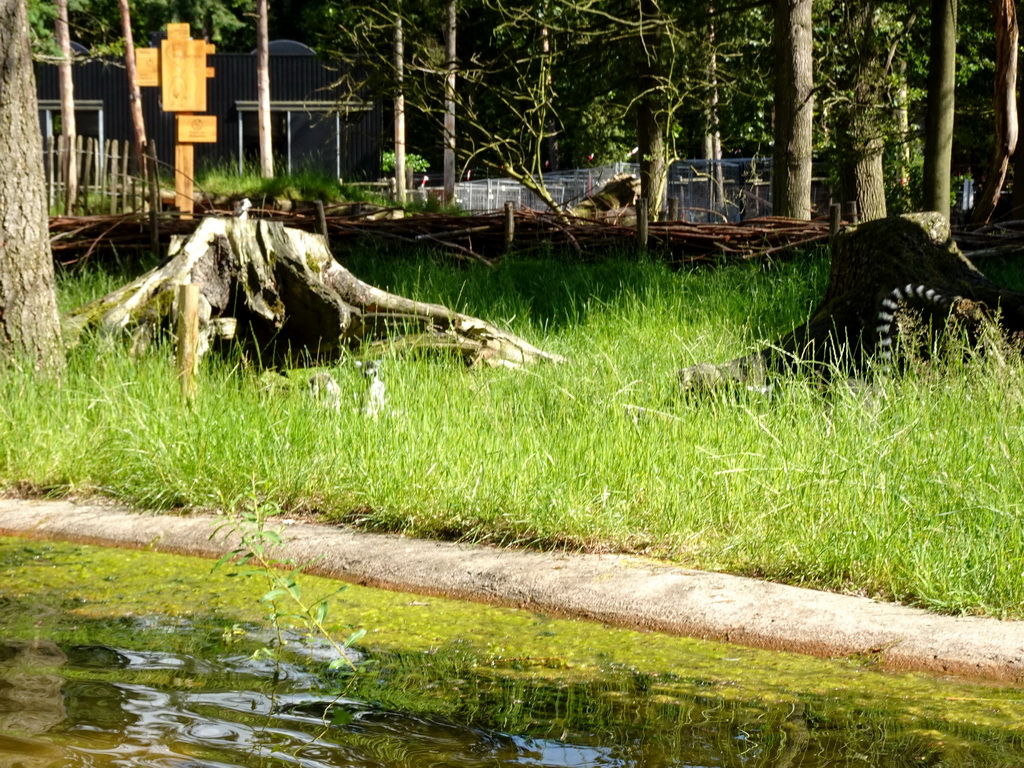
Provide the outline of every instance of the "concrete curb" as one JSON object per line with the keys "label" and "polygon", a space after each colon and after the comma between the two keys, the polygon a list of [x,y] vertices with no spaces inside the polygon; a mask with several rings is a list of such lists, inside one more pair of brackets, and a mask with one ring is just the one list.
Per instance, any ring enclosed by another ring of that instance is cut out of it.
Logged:
{"label": "concrete curb", "polygon": [[[529,610],[764,648],[831,657],[866,653],[888,668],[947,674],[1024,685],[1024,623],[974,617],[951,617],[863,598],[814,591],[711,572],[694,571],[621,556],[527,552],[361,533],[327,525],[296,523],[287,526],[285,556],[314,564],[306,571],[357,584],[506,605]],[[218,517],[140,514],[123,508],[58,501],[28,501],[0,498],[0,534],[162,551],[214,558],[233,548],[236,540],[230,537],[211,538]]]}

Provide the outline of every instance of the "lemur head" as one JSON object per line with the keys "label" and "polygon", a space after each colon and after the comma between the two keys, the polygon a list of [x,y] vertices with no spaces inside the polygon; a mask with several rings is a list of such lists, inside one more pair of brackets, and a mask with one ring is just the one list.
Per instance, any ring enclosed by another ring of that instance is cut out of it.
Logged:
{"label": "lemur head", "polygon": [[380,378],[380,369],[382,365],[381,361],[373,360],[366,361],[356,361],[355,364],[363,376],[372,380]]}

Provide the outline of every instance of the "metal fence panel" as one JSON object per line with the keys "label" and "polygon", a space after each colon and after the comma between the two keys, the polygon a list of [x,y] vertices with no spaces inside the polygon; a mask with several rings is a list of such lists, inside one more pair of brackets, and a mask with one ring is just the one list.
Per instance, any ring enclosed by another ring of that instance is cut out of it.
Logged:
{"label": "metal fence panel", "polygon": [[[675,198],[679,205],[679,219],[691,222],[733,222],[772,214],[771,193],[772,158],[749,158],[730,158],[717,161],[701,159],[679,160],[670,164],[663,210],[667,210],[668,198]],[[547,207],[537,196],[509,178],[497,178],[456,183],[456,202],[465,210],[476,212],[490,212],[500,210],[506,201],[520,207],[542,211]],[[578,205],[584,198],[597,192],[614,176],[624,173],[639,176],[639,165],[635,163],[616,163],[612,165],[554,172],[543,175],[544,181],[555,202],[564,209]],[[832,194],[824,181],[816,175],[812,183],[812,203],[814,215],[825,215]]]}

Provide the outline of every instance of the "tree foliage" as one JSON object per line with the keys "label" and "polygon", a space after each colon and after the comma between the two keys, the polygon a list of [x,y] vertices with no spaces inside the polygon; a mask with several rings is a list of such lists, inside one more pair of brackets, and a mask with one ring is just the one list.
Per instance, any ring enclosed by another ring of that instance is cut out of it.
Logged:
{"label": "tree foliage", "polygon": [[[729,0],[459,0],[457,60],[458,161],[461,167],[540,180],[549,169],[636,159],[645,109],[662,136],[664,158],[703,156],[704,139],[714,124],[724,156],[771,156],[777,111],[774,94],[772,3]],[[881,155],[887,206],[896,212],[919,206],[931,24],[930,8],[909,0],[875,0],[869,3],[814,0],[814,157],[826,163],[836,188],[847,185],[855,158],[866,144]],[[300,39],[334,62],[353,90],[367,87],[385,100],[394,96],[393,31],[396,13],[401,13],[405,39],[409,148],[440,168],[445,62],[444,34],[445,0],[403,0],[402,4],[362,0],[276,0],[271,4],[270,37]],[[953,176],[982,171],[992,153],[995,113],[992,96],[996,51],[990,3],[961,3],[957,21],[956,115],[952,156]],[[170,21],[186,21],[223,51],[251,51],[255,46],[254,0],[130,0],[136,43],[144,46]],[[122,54],[116,0],[69,0],[73,37],[98,54]],[[27,0],[36,57],[53,55],[53,3],[48,0]]]}

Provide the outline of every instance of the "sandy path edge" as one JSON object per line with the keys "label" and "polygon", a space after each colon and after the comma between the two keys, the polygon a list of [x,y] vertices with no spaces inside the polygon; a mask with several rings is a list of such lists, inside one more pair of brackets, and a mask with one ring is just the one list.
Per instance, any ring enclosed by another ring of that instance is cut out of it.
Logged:
{"label": "sandy path edge", "polygon": [[[300,523],[287,526],[285,555],[299,562],[316,562],[306,571],[358,584],[485,602],[632,627],[826,657],[868,653],[884,667],[953,675],[1012,684],[1024,684],[1024,623],[987,618],[942,616],[913,608],[716,573],[690,570],[622,556],[528,552],[362,533],[326,525]],[[218,517],[153,515],[114,506],[0,498],[0,534],[153,550],[215,558],[232,548],[233,540],[220,536],[211,538]]]}

